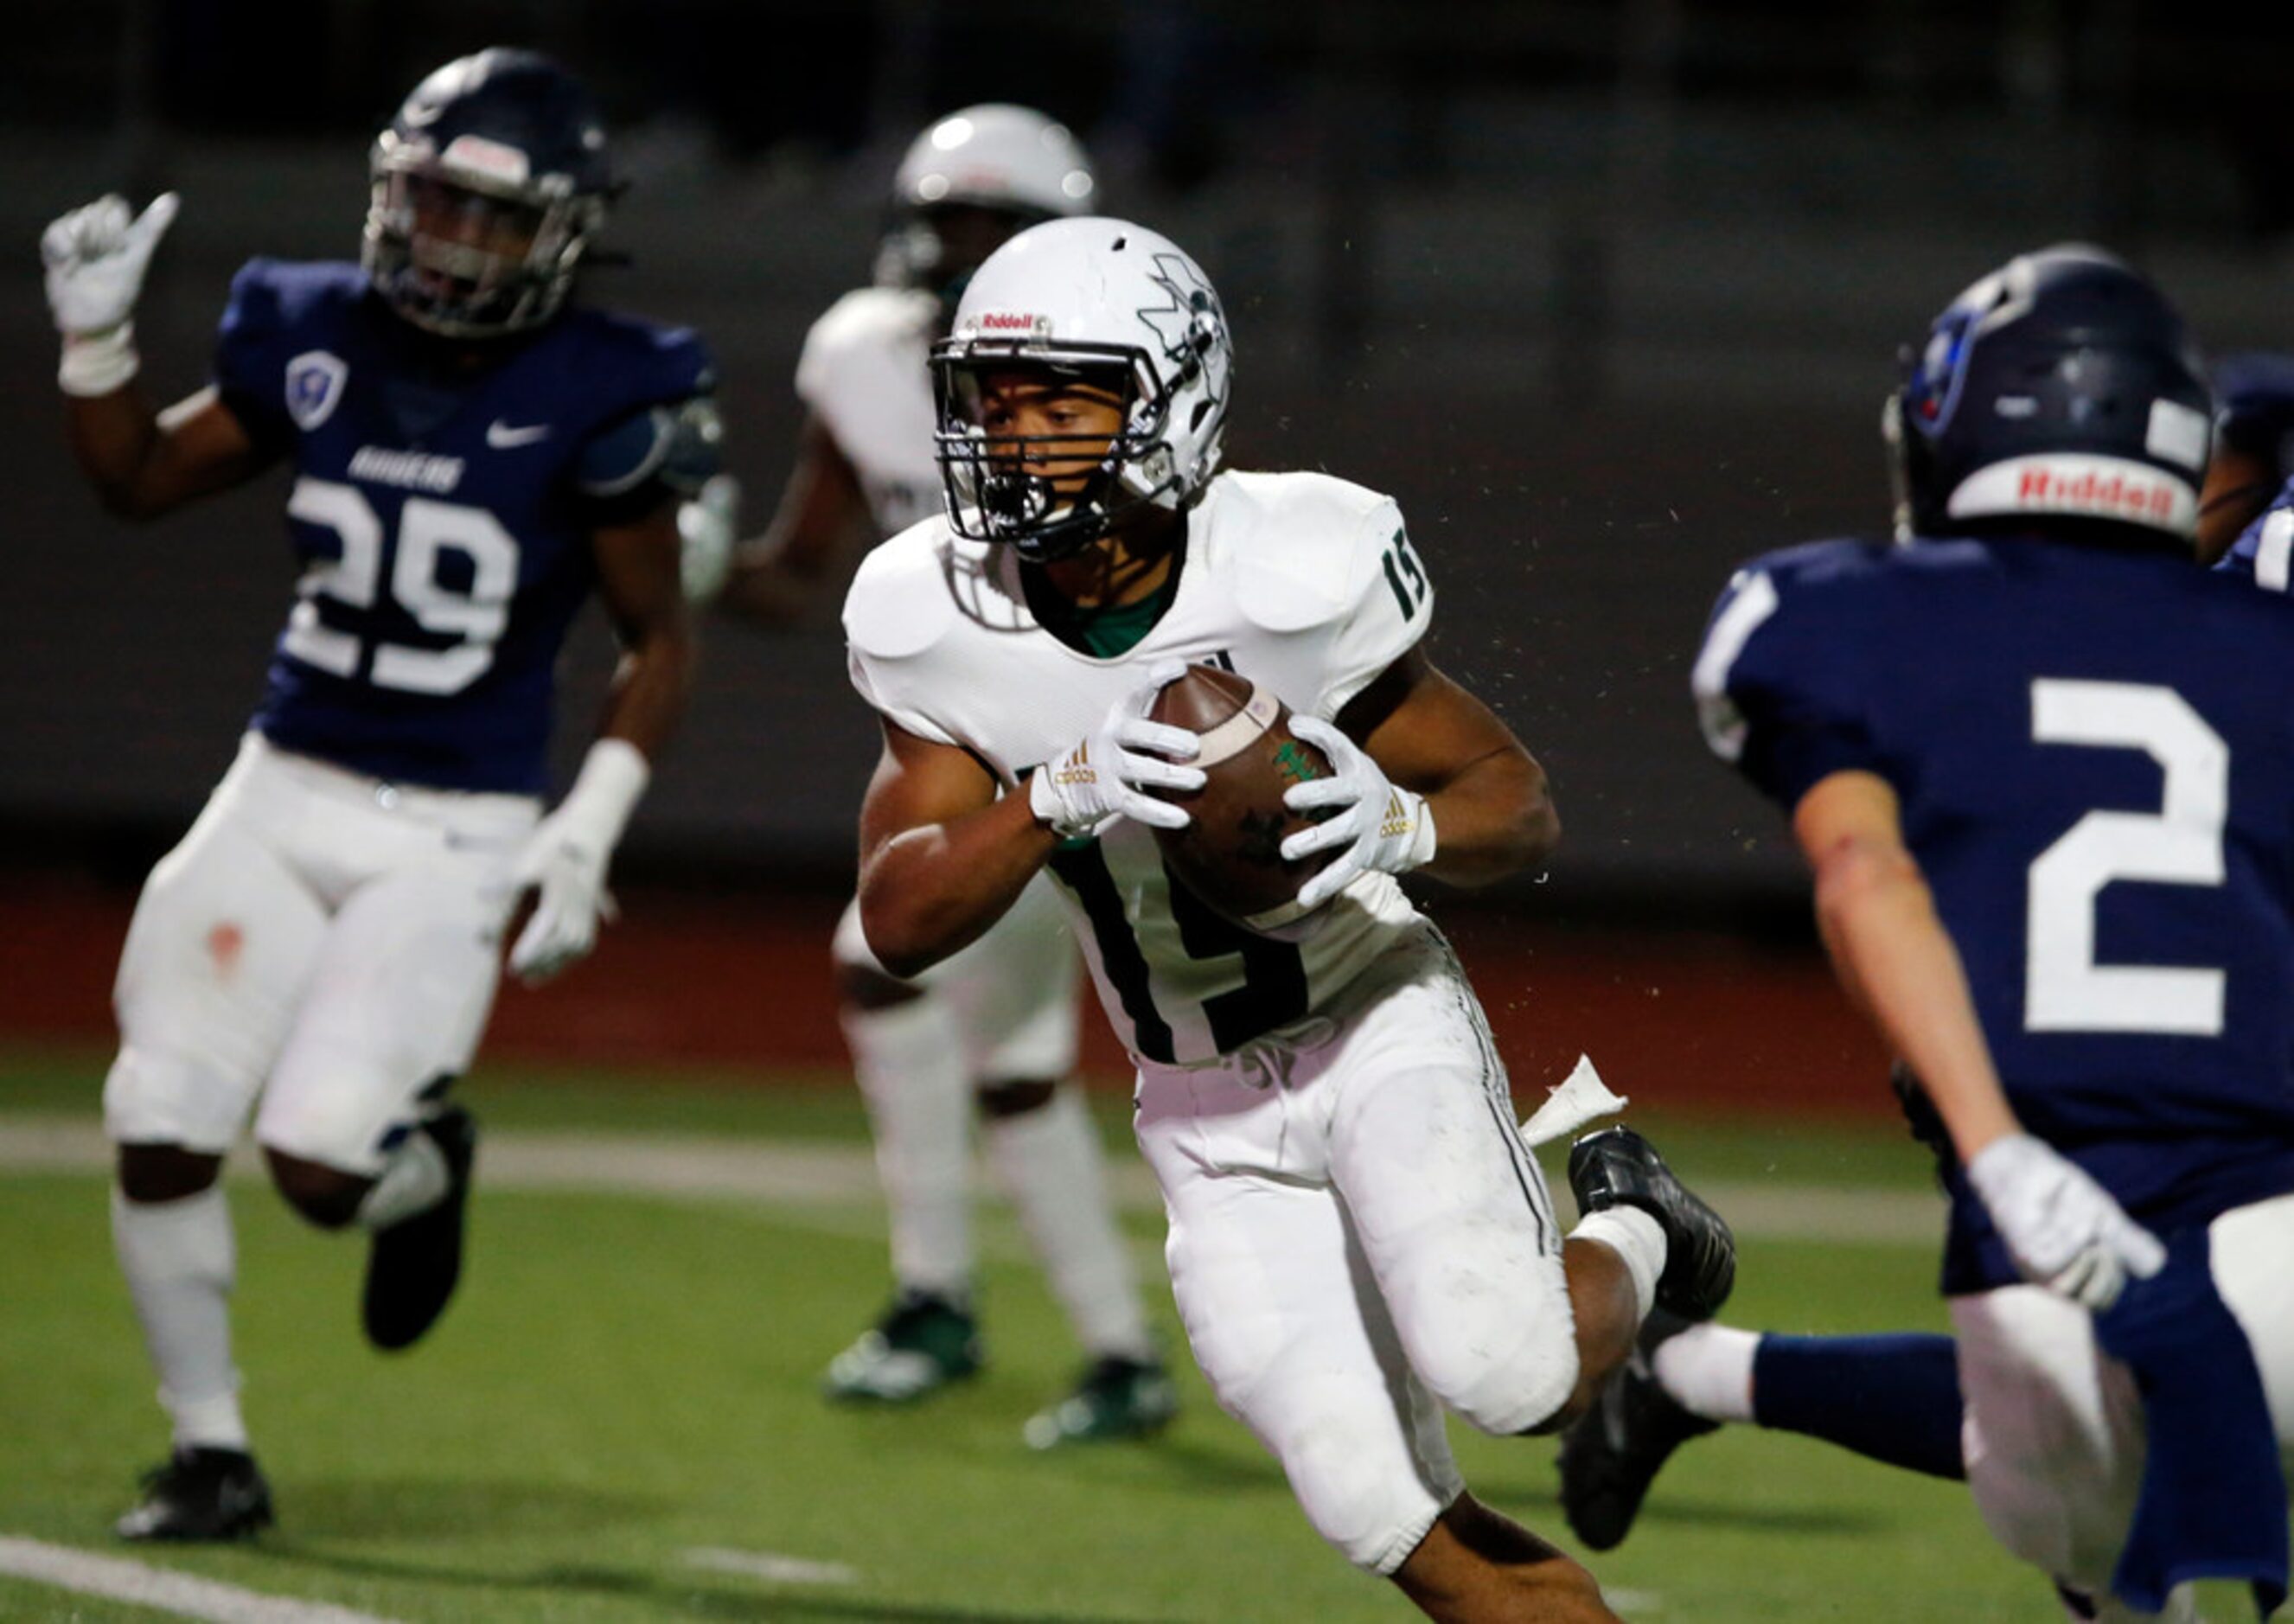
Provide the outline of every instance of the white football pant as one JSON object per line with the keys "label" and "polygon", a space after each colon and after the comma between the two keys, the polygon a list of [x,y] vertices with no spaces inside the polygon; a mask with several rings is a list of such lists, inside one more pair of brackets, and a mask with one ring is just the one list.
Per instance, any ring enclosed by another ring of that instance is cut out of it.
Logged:
{"label": "white football pant", "polygon": [[[2143,1408],[2131,1372],[2097,1349],[2088,1311],[2037,1285],[2015,1285],[1951,1300],[1965,1415],[1963,1447],[1970,1487],[1987,1526],[2008,1551],[2094,1596],[2109,1621],[2145,1618],[2110,1595],[2110,1579],[2135,1509],[2145,1457]],[[2227,1212],[2209,1225],[2214,1283],[2255,1351],[2282,1456],[2294,1449],[2294,1195]],[[2183,1617],[2186,1597],[2178,1591],[2168,1617]]]}
{"label": "white football pant", "polygon": [[500,938],[515,900],[510,863],[541,811],[533,798],[395,787],[275,747],[251,733],[187,836],[153,869],[138,901],[117,978],[114,1001],[123,1042],[104,1089],[106,1130],[116,1143],[165,1143],[218,1155],[235,1142],[259,1093],[256,1138],[268,1147],[359,1176],[380,1172],[385,1138],[416,1117],[416,1095],[441,1075],[460,1073],[473,1057],[496,989]]}
{"label": "white football pant", "polygon": [[1386,952],[1316,1016],[1205,1065],[1144,1065],[1139,1078],[1138,1138],[1167,1198],[1170,1280],[1195,1356],[1220,1401],[1278,1458],[1314,1528],[1356,1564],[1386,1574],[1397,1569],[1463,1487],[1444,1432],[1444,1406],[1490,1433],[1516,1434],[1547,1420],[1571,1395],[1579,1369],[1558,1221],[1539,1168],[1519,1136],[1505,1076],[1478,1005],[1445,941],[1423,924]]}

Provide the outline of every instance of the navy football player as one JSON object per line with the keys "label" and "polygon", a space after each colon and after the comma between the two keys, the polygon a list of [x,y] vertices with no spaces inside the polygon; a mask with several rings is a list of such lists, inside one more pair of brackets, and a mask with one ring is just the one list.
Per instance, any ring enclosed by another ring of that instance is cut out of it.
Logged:
{"label": "navy football player", "polygon": [[[444,1092],[474,1053],[496,987],[498,944],[522,895],[536,899],[508,964],[536,982],[586,953],[606,911],[609,857],[685,703],[693,651],[679,584],[675,500],[711,473],[716,437],[710,362],[694,334],[574,305],[568,297],[614,194],[604,128],[584,87],[546,57],[497,48],[447,64],[421,82],[376,142],[361,264],[248,262],[233,281],[207,388],[159,412],[139,386],[132,315],[147,263],[176,205],[170,194],[135,216],[111,197],[56,220],[42,241],[71,444],[82,470],[111,513],[143,521],[288,465],[287,525],[303,573],[256,711],[233,763],[189,834],[149,877],[124,950],[114,998],[122,1041],[105,1088],[106,1129],[118,1147],[114,1238],[174,1427],[174,1449],[118,1530],[133,1539],[234,1538],[271,1520],[269,1492],[249,1451],[229,1338],[234,1243],[217,1170],[250,1115],[278,1190],[310,1222],[371,1235],[362,1318],[375,1346],[400,1350],[425,1334],[459,1276],[475,1126]],[[555,665],[570,622],[595,592],[624,650],[599,730],[569,792],[544,816]]]}
{"label": "navy football player", "polygon": [[[1173,1417],[1176,1395],[1151,1337],[1137,1280],[1110,1204],[1096,1130],[1070,1078],[1078,1057],[1079,968],[1075,947],[1047,878],[1034,885],[980,942],[913,980],[892,977],[875,959],[850,906],[833,941],[841,1021],[871,1121],[890,1223],[895,1295],[878,1320],[830,1363],[826,1391],[839,1400],[909,1403],[976,1373],[983,1356],[974,1300],[970,1125],[976,1114],[987,1161],[1009,1195],[1087,1359],[1072,1392],[1029,1419],[1024,1434],[1037,1447],[1153,1433]],[[940,496],[926,348],[946,333],[966,282],[994,249],[1024,226],[1083,211],[1094,192],[1086,156],[1064,128],[1033,109],[990,102],[939,118],[914,140],[894,175],[892,224],[878,257],[876,283],[841,297],[808,332],[795,381],[808,411],[794,468],[765,535],[735,551],[728,526],[687,526],[687,563],[723,579],[724,607],[760,624],[782,624],[826,595],[861,549],[938,511]]]}
{"label": "navy football player", "polygon": [[1973,286],[1940,317],[1891,407],[1902,544],[1830,543],[1770,555],[1739,571],[1712,621],[1694,681],[1712,746],[1786,809],[1815,873],[1819,924],[1842,979],[1909,1068],[1953,1204],[1942,1278],[1956,1330],[1970,1487],[1997,1538],[2053,1576],[2078,1617],[2142,1617],[2184,1605],[2178,1585],[2210,1574],[2253,1580],[2266,1609],[2286,1587],[2286,1496],[2278,1452],[2294,1435],[2294,854],[2285,819],[2294,773],[2277,674],[2294,663],[2294,614],[2274,596],[2192,565],[2212,401],[2176,313],[2139,275],[2096,250],[2067,247],[2023,257]]}
{"label": "navy football player", "polygon": [[2221,559],[2294,477],[2294,357],[2264,351],[2226,355],[2217,363],[2211,377],[2217,402],[2213,452],[2202,495],[2198,541],[2200,560],[2211,564]]}
{"label": "navy football player", "polygon": [[[1600,1395],[1599,1412],[1569,1431],[1559,1456],[1563,1506],[1574,1530],[1593,1549],[1609,1549],[1625,1538],[1656,1473],[1680,1445],[1732,1423],[1801,1432],[1882,1462],[1955,1480],[1965,1476],[1956,1351],[1948,1336],[1919,1333],[1810,1336],[1758,1332],[1713,1321],[1688,1326],[1655,1315],[1633,1361]],[[2252,351],[2219,358],[2210,372],[2217,404],[2211,452],[2200,495],[2194,549],[2200,562],[2254,578],[2266,589],[2286,591],[2294,544],[2294,502],[2285,493],[2294,472],[2294,357]]]}

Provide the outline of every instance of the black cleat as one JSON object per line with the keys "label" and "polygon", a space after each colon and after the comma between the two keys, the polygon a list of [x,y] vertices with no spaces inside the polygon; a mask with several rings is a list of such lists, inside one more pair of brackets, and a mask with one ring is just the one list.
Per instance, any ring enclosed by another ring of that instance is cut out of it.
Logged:
{"label": "black cleat", "polygon": [[167,1463],[142,1474],[142,1498],[114,1524],[117,1537],[132,1541],[224,1541],[249,1538],[274,1522],[269,1488],[250,1454],[242,1450],[199,1447],[177,1450]]}
{"label": "black cleat", "polygon": [[1592,1407],[1565,1432],[1558,1454],[1562,1506],[1570,1527],[1590,1550],[1609,1550],[1623,1541],[1660,1467],[1682,1443],[1717,1430],[1721,1424],[1693,1415],[1666,1393],[1654,1373],[1653,1356],[1658,1344],[1688,1323],[1658,1310],[1649,1317],[1628,1360],[1603,1385]]}
{"label": "black cleat", "polygon": [[1711,1207],[1682,1186],[1651,1144],[1631,1128],[1615,1126],[1584,1136],[1573,1144],[1568,1161],[1568,1179],[1581,1212],[1589,1213],[1623,1204],[1648,1212],[1663,1227],[1668,1242],[1667,1261],[1656,1286],[1655,1306],[1690,1322],[1708,1319],[1722,1306],[1733,1287],[1736,1247],[1729,1227]]}
{"label": "black cleat", "polygon": [[420,1339],[442,1314],[455,1289],[461,1269],[467,1205],[477,1135],[476,1120],[462,1107],[450,1106],[417,1124],[412,1131],[429,1134],[443,1154],[451,1179],[447,1196],[433,1207],[373,1234],[363,1292],[362,1318],[367,1338],[379,1350],[401,1351]]}

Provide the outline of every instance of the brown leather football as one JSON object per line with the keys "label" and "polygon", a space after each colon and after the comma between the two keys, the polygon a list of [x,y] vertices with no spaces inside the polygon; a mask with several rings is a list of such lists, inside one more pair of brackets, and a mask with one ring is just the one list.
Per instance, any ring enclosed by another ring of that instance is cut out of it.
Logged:
{"label": "brown leather football", "polygon": [[1149,714],[1151,720],[1186,729],[1202,737],[1202,749],[1194,764],[1203,769],[1208,781],[1200,791],[1155,793],[1190,812],[1192,820],[1184,829],[1154,831],[1168,869],[1201,902],[1232,922],[1249,929],[1255,918],[1264,929],[1282,922],[1265,918],[1290,903],[1306,880],[1335,858],[1332,852],[1292,863],[1281,858],[1280,843],[1311,820],[1285,807],[1282,796],[1293,784],[1330,774],[1330,765],[1321,751],[1290,734],[1288,709],[1273,692],[1232,672],[1197,663],[1160,690]]}

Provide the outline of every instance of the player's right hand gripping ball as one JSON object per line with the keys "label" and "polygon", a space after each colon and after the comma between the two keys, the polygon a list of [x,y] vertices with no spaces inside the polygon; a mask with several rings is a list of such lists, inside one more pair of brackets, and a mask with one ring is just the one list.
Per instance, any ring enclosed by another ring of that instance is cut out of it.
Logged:
{"label": "player's right hand gripping ball", "polygon": [[1113,821],[1125,817],[1159,829],[1184,827],[1189,814],[1169,802],[1167,792],[1186,792],[1200,787],[1203,774],[1192,763],[1198,742],[1191,732],[1151,717],[1164,685],[1178,677],[1184,669],[1175,660],[1158,663],[1143,685],[1116,701],[1099,725],[1062,755],[1029,775],[1029,801],[1032,813],[1062,841],[1094,837]]}
{"label": "player's right hand gripping ball", "polygon": [[1273,692],[1231,671],[1195,664],[1161,689],[1149,716],[1198,734],[1204,785],[1193,792],[1162,795],[1192,814],[1186,827],[1156,832],[1167,868],[1197,898],[1229,921],[1261,932],[1282,928],[1302,917],[1295,901],[1302,885],[1334,860],[1331,852],[1293,862],[1281,856],[1284,837],[1310,825],[1310,818],[1288,808],[1283,796],[1293,785],[1330,776],[1330,763],[1323,752],[1293,735],[1289,711]]}

